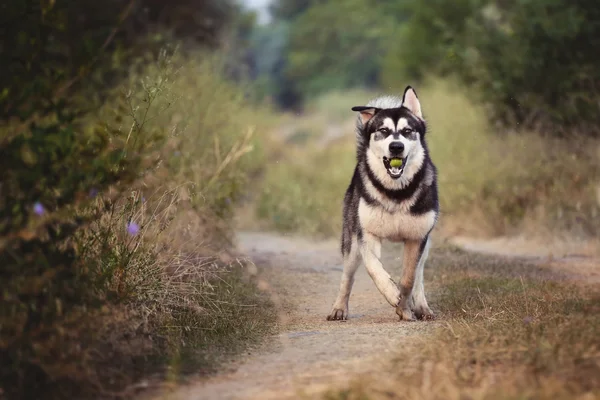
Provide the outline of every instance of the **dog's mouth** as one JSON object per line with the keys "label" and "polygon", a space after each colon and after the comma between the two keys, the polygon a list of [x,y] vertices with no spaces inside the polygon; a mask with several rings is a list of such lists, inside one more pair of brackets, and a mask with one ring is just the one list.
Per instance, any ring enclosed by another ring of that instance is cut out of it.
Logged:
{"label": "dog's mouth", "polygon": [[389,174],[392,179],[398,179],[403,173],[407,158],[401,158],[393,157],[391,158],[383,157],[383,162],[388,174]]}

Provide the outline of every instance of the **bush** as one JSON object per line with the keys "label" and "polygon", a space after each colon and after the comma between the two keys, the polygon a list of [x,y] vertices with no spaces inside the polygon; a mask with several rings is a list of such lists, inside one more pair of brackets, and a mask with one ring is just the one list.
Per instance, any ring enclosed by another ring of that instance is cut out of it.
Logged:
{"label": "bush", "polygon": [[396,44],[387,55],[382,74],[384,83],[388,85],[399,86],[399,80],[420,78],[429,73],[458,75],[464,82],[475,86],[489,106],[490,117],[512,127],[540,130],[563,136],[575,130],[585,135],[598,135],[599,113],[597,84],[600,79],[600,62],[595,50],[600,43],[600,7],[591,0],[568,1],[517,0],[506,2],[471,1],[453,2],[441,0],[431,3],[409,2],[410,21],[403,27]]}
{"label": "bush", "polygon": [[[3,284],[0,314],[0,386],[10,397],[47,398],[115,396],[142,375],[159,369],[169,360],[191,358],[206,367],[206,357],[222,345],[231,350],[269,330],[274,319],[267,297],[234,265],[219,260],[218,253],[230,239],[229,223],[232,208],[243,192],[249,176],[260,165],[260,152],[247,157],[255,142],[242,120],[258,111],[245,109],[243,92],[222,80],[219,64],[209,60],[173,58],[164,53],[157,63],[147,68],[133,68],[127,92],[107,94],[111,101],[93,114],[77,114],[63,101],[41,115],[37,109],[30,124],[8,123],[2,127],[0,143],[2,195],[0,221],[0,273]],[[251,309],[239,310],[239,303],[257,305]]]}
{"label": "bush", "polygon": [[472,60],[466,60],[467,71],[466,79],[472,79],[480,85],[484,97],[490,100],[494,116],[502,121],[546,130],[564,136],[574,129],[585,135],[597,135],[600,111],[597,100],[599,95],[596,85],[600,80],[600,61],[595,53],[600,41],[600,8],[595,2],[583,0],[574,2],[555,1],[517,1],[510,7],[496,9],[489,7],[482,10],[477,22],[472,25],[470,38],[476,38],[472,46],[476,52]]}
{"label": "bush", "polygon": [[[52,343],[67,340],[71,334],[68,329],[78,320],[77,315],[96,312],[100,304],[97,289],[105,285],[103,281],[108,275],[86,263],[79,257],[75,239],[78,233],[101,215],[103,208],[93,207],[90,193],[106,191],[110,186],[117,195],[134,181],[147,166],[144,155],[151,154],[166,139],[160,132],[144,129],[145,120],[132,119],[129,131],[112,129],[99,123],[86,127],[61,102],[25,127],[12,125],[4,127],[0,152],[2,164],[0,179],[2,183],[1,243],[0,256],[4,286],[2,310],[2,357],[3,361],[2,381],[16,383],[16,392],[31,390],[33,381],[43,386],[47,378],[49,365],[82,356],[78,351],[64,352],[52,348]],[[160,84],[150,84],[145,99],[149,111],[153,101],[162,88]],[[66,326],[57,326],[54,321],[63,321]],[[127,116],[119,112],[120,119]],[[128,265],[119,265],[122,270]]]}
{"label": "bush", "polygon": [[[155,50],[174,37],[192,38],[187,43],[214,49],[237,8],[231,1],[180,0],[166,6],[160,1],[65,2],[61,1],[38,2],[11,1],[0,6],[2,23],[0,93],[0,277],[3,283],[0,306],[0,392],[14,398],[114,397],[130,395],[122,389],[149,371],[163,370],[166,363],[190,355],[201,360],[216,346],[247,343],[269,329],[273,318],[266,298],[241,271],[243,265],[224,260],[231,240],[230,220],[233,208],[261,159],[259,150],[247,156],[255,146],[253,132],[238,118],[253,117],[244,102],[245,92],[224,80],[221,65],[205,54],[186,58],[165,49],[157,59]],[[240,302],[257,305],[252,311],[235,309]]]}

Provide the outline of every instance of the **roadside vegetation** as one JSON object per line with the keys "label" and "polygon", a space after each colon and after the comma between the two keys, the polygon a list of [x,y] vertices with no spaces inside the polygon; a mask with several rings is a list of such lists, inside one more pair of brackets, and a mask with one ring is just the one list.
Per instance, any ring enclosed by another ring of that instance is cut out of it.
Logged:
{"label": "roadside vegetation", "polygon": [[356,377],[347,388],[332,390],[323,394],[322,398],[331,400],[416,399],[594,399],[600,396],[600,341],[597,334],[600,324],[598,314],[600,301],[598,288],[558,281],[564,278],[523,260],[468,254],[455,249],[443,247],[432,255],[426,278],[435,294],[432,300],[439,313],[437,327],[432,335],[409,342],[391,358],[385,373]]}
{"label": "roadside vegetation", "polygon": [[[267,167],[243,221],[244,225],[323,238],[340,234],[342,201],[354,168],[355,150],[352,106],[361,105],[378,94],[399,94],[410,83],[417,91],[429,129],[427,138],[433,159],[438,167],[442,215],[436,234],[484,237],[521,235],[572,240],[600,243],[600,142],[598,138],[598,60],[592,47],[598,45],[599,9],[592,1],[473,1],[451,2],[382,1],[368,7],[358,0],[345,2],[281,0],[273,5],[273,21],[259,32],[253,51],[273,64],[261,63],[263,89],[288,111],[266,149]],[[438,319],[434,335],[408,343],[396,353],[386,372],[353,378],[347,388],[331,390],[324,399],[592,399],[600,397],[599,293],[597,286],[570,283],[573,275],[552,274],[522,260],[465,254],[438,244],[425,271]],[[268,41],[271,30],[281,35]]]}
{"label": "roadside vegetation", "polygon": [[[600,235],[600,205],[597,193],[600,180],[599,143],[597,139],[585,137],[559,138],[532,132],[508,131],[499,136],[485,117],[484,109],[464,85],[432,78],[417,89],[428,125],[427,139],[433,159],[438,167],[442,214],[439,228],[446,234],[509,235],[525,232],[592,238]],[[325,236],[337,236],[341,229],[341,202],[353,171],[355,158],[354,114],[349,108],[364,103],[379,93],[373,90],[324,95],[307,105],[302,117],[291,118],[281,125],[288,131],[285,135],[273,135],[274,144],[260,193],[256,198],[255,213],[264,226],[288,232],[296,231]]]}
{"label": "roadside vegetation", "polygon": [[[2,37],[13,44],[2,47],[0,150],[0,281],[0,397],[9,399],[130,398],[151,378],[181,378],[185,372],[206,373],[213,371],[220,361],[257,342],[273,330],[276,316],[268,294],[258,289],[247,262],[237,258],[232,242],[231,216],[262,162],[258,132],[264,129],[268,108],[246,104],[248,89],[225,73],[229,56],[214,47],[220,31],[204,30],[198,43],[187,42],[160,27],[159,19],[192,6],[189,16],[199,12],[226,28],[236,9],[224,10],[224,5],[174,4],[142,22],[128,18],[145,8],[155,11],[152,4],[109,2],[99,11],[92,1],[70,6],[62,2],[12,2],[3,10],[16,21],[21,15],[31,19],[2,26],[15,31]],[[134,38],[128,36],[133,31],[141,33]]]}
{"label": "roadside vegetation", "polygon": [[[600,144],[597,133],[597,59],[589,46],[598,41],[598,8],[588,1],[573,2],[516,1],[509,4],[492,1],[442,2],[431,3],[384,1],[366,9],[361,1],[348,1],[341,6],[334,2],[283,0],[273,3],[273,21],[256,35],[261,39],[250,46],[255,55],[278,66],[275,74],[266,62],[258,64],[259,75],[274,85],[264,87],[286,109],[296,110],[273,135],[274,146],[260,195],[256,199],[256,216],[269,228],[330,236],[339,234],[342,197],[352,174],[354,116],[350,109],[381,93],[400,93],[408,83],[417,89],[429,127],[428,142],[439,170],[442,208],[441,228],[450,234],[511,235],[522,232],[599,239],[600,213]],[[287,32],[288,41],[267,41],[269,29],[277,27]],[[358,17],[361,23],[347,22]]]}

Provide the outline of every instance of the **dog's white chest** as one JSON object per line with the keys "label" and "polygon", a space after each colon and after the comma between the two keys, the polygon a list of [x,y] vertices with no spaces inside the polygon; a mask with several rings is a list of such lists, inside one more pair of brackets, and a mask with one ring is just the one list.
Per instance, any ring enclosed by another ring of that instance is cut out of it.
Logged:
{"label": "dog's white chest", "polygon": [[381,207],[371,206],[361,198],[358,209],[358,213],[361,227],[369,233],[383,239],[387,239],[392,241],[409,240],[419,240],[424,238],[428,234],[435,224],[436,214],[433,210],[423,214],[417,215],[413,215],[407,210],[399,210],[395,212],[389,212]]}

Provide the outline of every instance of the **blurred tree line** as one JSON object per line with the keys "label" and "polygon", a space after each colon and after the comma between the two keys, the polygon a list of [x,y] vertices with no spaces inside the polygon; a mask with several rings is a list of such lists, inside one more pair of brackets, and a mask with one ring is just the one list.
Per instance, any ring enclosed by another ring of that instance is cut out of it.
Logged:
{"label": "blurred tree line", "polygon": [[592,135],[599,135],[600,107],[597,94],[600,87],[600,3],[594,0],[436,0],[425,2],[414,0],[387,0],[369,3],[357,0],[338,1],[326,0],[274,0],[271,9],[272,20],[269,25],[256,27],[250,47],[256,63],[255,75],[261,89],[284,108],[298,108],[304,100],[329,90],[360,86],[367,87],[399,88],[432,75],[450,76],[475,89],[481,100],[489,105],[491,118],[506,125],[547,130],[559,135],[576,130]]}

